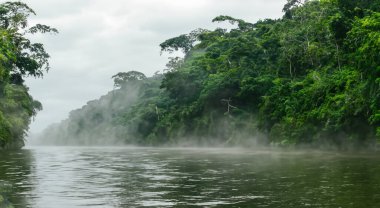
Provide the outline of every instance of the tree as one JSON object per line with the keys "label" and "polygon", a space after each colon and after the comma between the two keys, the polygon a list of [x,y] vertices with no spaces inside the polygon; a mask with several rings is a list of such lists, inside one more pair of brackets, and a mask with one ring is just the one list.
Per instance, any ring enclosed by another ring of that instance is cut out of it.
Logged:
{"label": "tree", "polygon": [[[212,21],[217,22],[227,21],[239,27],[230,30],[218,28],[213,31],[200,30],[169,39],[160,45],[162,51],[171,52],[181,50],[185,53],[184,58],[171,57],[162,76],[149,78],[135,72],[120,73],[114,76],[116,86],[124,89],[116,89],[96,102],[90,103],[79,111],[85,114],[74,112],[70,119],[73,132],[77,131],[78,126],[112,129],[117,127],[122,129],[120,139],[128,142],[149,145],[181,142],[182,137],[194,144],[198,142],[212,144],[214,140],[225,144],[238,143],[262,133],[268,137],[259,142],[268,142],[277,145],[297,145],[301,144],[316,145],[335,145],[342,148],[367,146],[371,147],[380,137],[380,67],[380,39],[379,28],[380,16],[376,11],[378,1],[330,0],[289,0],[284,9],[287,13],[280,19],[259,21],[253,24],[228,16],[218,16]],[[96,124],[86,123],[86,118],[94,118]],[[114,103],[123,103],[122,107],[118,107],[115,112]],[[131,101],[138,97],[137,101],[127,105],[125,101]]]}
{"label": "tree", "polygon": [[301,0],[287,0],[287,2],[284,6],[283,8],[283,12],[287,12],[286,13],[290,11],[292,9],[300,6],[301,4],[302,6],[303,1]]}
{"label": "tree", "polygon": [[239,29],[243,31],[252,30],[254,28],[254,24],[246,22],[243,20],[234,18],[229,16],[221,15],[216,17],[211,21],[214,22],[221,22],[228,21],[231,25],[237,24]]}
{"label": "tree", "polygon": [[179,36],[172,38],[169,39],[160,44],[161,50],[161,52],[165,51],[171,53],[175,51],[182,50],[182,52],[186,54],[187,53],[193,48],[194,44],[198,39],[199,35],[200,35],[208,30],[200,29],[198,29],[193,31],[188,34],[183,34]]}
{"label": "tree", "polygon": [[114,86],[117,87],[122,88],[129,82],[133,82],[142,80],[146,79],[146,77],[143,73],[136,71],[129,71],[127,72],[120,72],[113,76],[112,77],[114,80]]}
{"label": "tree", "polygon": [[36,13],[24,3],[20,2],[7,2],[0,4],[0,34],[2,38],[0,38],[0,148],[21,148],[24,144],[24,140],[32,117],[36,115],[37,111],[42,110],[42,105],[31,97],[28,92],[28,88],[23,83],[26,76],[42,77],[44,72],[49,70],[49,55],[45,50],[43,44],[39,43],[34,43],[27,38],[27,36],[38,33],[57,33],[56,29],[49,26],[38,24],[29,28],[28,21],[28,17]]}
{"label": "tree", "polygon": [[49,71],[49,63],[48,61],[49,55],[45,50],[42,43],[33,43],[25,36],[29,34],[44,33],[57,33],[58,31],[54,28],[41,24],[37,24],[31,27],[28,27],[28,18],[31,14],[35,15],[35,12],[24,3],[20,2],[6,2],[0,6],[0,25],[1,29],[5,30],[7,34],[2,37],[8,39],[10,46],[7,48],[11,48],[11,53],[5,53],[7,60],[4,64],[11,72],[11,81],[15,84],[19,84],[23,82],[23,77],[26,76],[43,77],[43,70]]}

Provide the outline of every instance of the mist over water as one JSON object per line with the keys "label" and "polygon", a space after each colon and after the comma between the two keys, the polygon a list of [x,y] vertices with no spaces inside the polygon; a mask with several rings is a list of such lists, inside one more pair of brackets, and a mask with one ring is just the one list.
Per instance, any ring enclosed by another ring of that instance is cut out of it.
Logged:
{"label": "mist over water", "polygon": [[[188,124],[181,124],[179,128],[174,127],[177,123],[170,121],[164,126],[159,122],[166,119],[165,116],[171,110],[166,110],[158,104],[162,101],[157,101],[157,96],[164,92],[160,88],[162,81],[163,74],[157,74],[152,77],[134,82],[127,82],[124,86],[114,89],[105,95],[96,100],[89,101],[82,108],[71,111],[69,117],[59,123],[53,124],[40,133],[31,135],[28,140],[29,145],[89,146],[116,146],[121,145],[144,146],[198,147],[204,146],[209,147],[247,146],[252,147],[259,146],[267,143],[266,135],[260,133],[257,129],[256,124],[257,122],[251,119],[239,120],[227,113],[215,113],[210,117],[210,121],[205,121],[208,125],[202,125],[195,129],[189,130]],[[236,123],[241,123],[239,128]],[[222,104],[227,111],[227,107]],[[156,130],[161,128],[165,130]],[[160,134],[160,131],[165,132]]]}
{"label": "mist over water", "polygon": [[[183,51],[184,57],[170,57],[165,69],[149,77],[138,71],[120,72],[113,76],[114,89],[98,99],[89,102],[81,108],[72,111],[67,119],[52,125],[35,138],[34,143],[57,146],[31,147],[21,151],[0,153],[0,207],[134,207],[380,207],[380,182],[379,169],[380,156],[376,153],[340,152],[335,150],[376,149],[380,130],[378,73],[373,67],[379,65],[375,59],[360,60],[378,52],[367,50],[377,36],[376,23],[380,13],[369,10],[378,6],[374,4],[362,5],[362,20],[352,15],[361,10],[355,6],[351,10],[334,1],[287,1],[282,19],[267,19],[252,23],[226,15],[216,16],[212,22],[228,22],[236,26],[232,29],[197,30],[168,39],[160,44],[161,52]],[[333,152],[308,151],[314,147],[335,148]],[[269,147],[290,147],[295,149],[280,150],[264,148]]]}
{"label": "mist over water", "polygon": [[229,149],[217,148],[147,148],[113,147],[29,147],[18,152],[2,152],[0,156],[0,194],[16,207],[62,208],[68,207],[217,207],[380,207],[380,181],[379,169],[380,156],[372,154],[361,154],[357,155],[320,152],[251,150],[236,148]]}
{"label": "mist over water", "polygon": [[69,117],[59,123],[52,124],[42,132],[35,134],[30,137],[30,144],[39,145],[119,145],[124,144],[128,141],[125,138],[121,139],[122,135],[126,135],[128,130],[120,124],[120,118],[124,111],[134,105],[138,99],[140,85],[130,84],[127,89],[115,89],[96,100],[89,101],[82,108],[71,111]]}

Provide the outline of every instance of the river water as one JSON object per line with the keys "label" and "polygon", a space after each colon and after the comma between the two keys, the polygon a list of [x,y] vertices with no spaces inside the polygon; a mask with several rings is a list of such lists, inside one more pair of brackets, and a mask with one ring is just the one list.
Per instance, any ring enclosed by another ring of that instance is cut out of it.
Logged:
{"label": "river water", "polygon": [[108,207],[248,207],[330,207],[334,208],[363,207],[380,207],[380,156],[373,154],[361,154],[314,152],[280,152],[260,150],[232,149],[194,149],[99,147],[31,147],[15,152],[0,152],[0,208],[11,205],[15,207],[52,208],[62,208],[89,207],[93,208]]}

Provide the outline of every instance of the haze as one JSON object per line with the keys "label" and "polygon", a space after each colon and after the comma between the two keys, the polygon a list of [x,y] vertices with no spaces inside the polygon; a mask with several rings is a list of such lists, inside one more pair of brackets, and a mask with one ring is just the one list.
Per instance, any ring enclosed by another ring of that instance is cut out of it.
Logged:
{"label": "haze", "polygon": [[70,111],[85,105],[88,100],[96,99],[112,89],[112,84],[111,76],[121,71],[138,70],[149,76],[155,72],[164,68],[167,58],[165,54],[160,56],[158,45],[166,39],[189,32],[197,27],[211,29],[222,26],[210,22],[214,17],[221,14],[228,15],[251,22],[266,18],[278,18],[282,16],[282,6],[285,0],[195,0],[191,1],[157,0],[113,0],[112,2],[103,0],[84,0],[78,1],[70,0],[62,1],[24,0],[38,15],[31,18],[31,24],[38,23],[50,25],[57,28],[61,32],[57,35],[44,35],[31,37],[33,40],[44,43],[47,50],[51,56],[51,70],[45,75],[43,80],[31,78],[26,80],[26,85],[30,87],[30,93],[36,99],[43,103],[44,110],[38,114],[30,129],[31,134],[38,133],[51,123],[55,123],[65,119]]}

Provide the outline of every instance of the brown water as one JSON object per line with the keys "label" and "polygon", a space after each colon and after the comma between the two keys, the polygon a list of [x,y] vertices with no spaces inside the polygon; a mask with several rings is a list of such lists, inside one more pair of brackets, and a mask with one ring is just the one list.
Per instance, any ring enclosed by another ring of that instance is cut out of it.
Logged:
{"label": "brown water", "polygon": [[181,149],[96,147],[34,147],[15,152],[0,152],[0,208],[12,205],[16,207],[57,208],[86,207],[96,208],[105,207],[333,207],[366,207],[380,207],[380,155],[368,154],[353,155],[347,154],[299,152],[280,152],[233,149]]}

